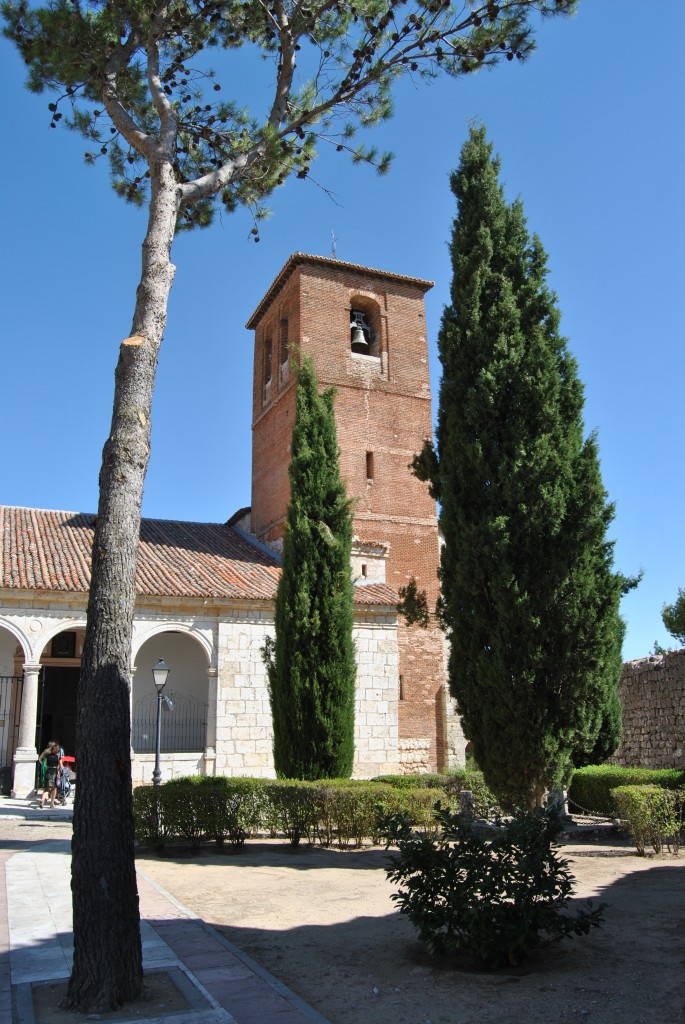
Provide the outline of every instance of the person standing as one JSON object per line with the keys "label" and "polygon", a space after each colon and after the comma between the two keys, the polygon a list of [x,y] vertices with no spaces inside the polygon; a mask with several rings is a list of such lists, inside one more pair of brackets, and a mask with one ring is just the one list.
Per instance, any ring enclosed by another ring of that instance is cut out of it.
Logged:
{"label": "person standing", "polygon": [[62,768],[63,764],[59,745],[53,742],[48,748],[47,752],[43,752],[40,758],[41,764],[45,764],[45,779],[40,807],[44,807],[49,796],[51,808],[54,808],[57,785],[57,780],[58,774]]}

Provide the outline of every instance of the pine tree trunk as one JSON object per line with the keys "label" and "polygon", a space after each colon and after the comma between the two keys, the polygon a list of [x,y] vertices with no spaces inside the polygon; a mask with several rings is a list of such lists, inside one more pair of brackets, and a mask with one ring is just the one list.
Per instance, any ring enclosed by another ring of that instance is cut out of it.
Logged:
{"label": "pine tree trunk", "polygon": [[168,165],[152,165],[152,195],[131,337],[122,342],[116,373],[111,433],[103,449],[98,512],[95,529],[86,635],[79,682],[76,747],[78,776],[75,806],[72,869],[74,960],[65,1006],[85,1012],[105,1011],[142,995],[143,974],[138,899],[135,873],[130,741],[130,694],[132,627],[135,599],[135,577],[143,486],[149,457],[150,417],[158,351],[165,327],[167,304],[175,270],[170,260],[179,196]]}

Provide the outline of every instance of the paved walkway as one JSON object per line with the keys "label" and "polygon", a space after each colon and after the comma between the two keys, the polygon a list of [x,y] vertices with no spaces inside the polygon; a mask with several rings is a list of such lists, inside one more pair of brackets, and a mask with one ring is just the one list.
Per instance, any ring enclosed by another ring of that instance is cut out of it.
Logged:
{"label": "paved walkway", "polygon": [[[138,874],[144,971],[164,970],[169,972],[193,1009],[145,1019],[155,1024],[328,1024],[324,1018],[260,966],[156,884],[139,867]],[[70,881],[70,839],[53,839],[9,844],[0,838],[0,1021],[15,1024],[34,1024],[31,984],[69,977],[73,947]],[[0,797],[0,819],[9,816],[31,821],[71,819],[71,809],[41,810],[28,802]]]}

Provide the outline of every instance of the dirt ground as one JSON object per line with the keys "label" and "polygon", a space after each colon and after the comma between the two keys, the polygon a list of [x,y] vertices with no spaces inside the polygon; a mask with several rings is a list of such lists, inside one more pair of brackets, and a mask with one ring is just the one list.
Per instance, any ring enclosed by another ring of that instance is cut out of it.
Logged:
{"label": "dirt ground", "polygon": [[162,1016],[190,1010],[189,1004],[177,987],[168,973],[163,971],[145,972],[145,998],[122,1005],[118,1010],[90,1015],[86,1015],[61,1009],[61,1003],[66,994],[68,985],[67,980],[53,981],[32,985],[32,1001],[34,1020],[33,1024],[78,1024],[82,1021],[97,1020],[110,1024],[117,1024],[117,1022],[148,1021]]}
{"label": "dirt ground", "polygon": [[138,867],[275,975],[334,1024],[516,1024],[591,1021],[595,1024],[685,1023],[685,856],[638,857],[629,842],[595,841],[563,848],[575,875],[577,901],[591,899],[608,903],[605,924],[589,936],[567,940],[547,948],[520,968],[488,973],[431,962],[418,946],[412,926],[398,914],[390,897],[395,888],[385,878],[386,853],[378,848],[346,852],[306,846],[294,849],[284,842],[248,842],[241,851],[172,851],[162,857],[142,852]]}

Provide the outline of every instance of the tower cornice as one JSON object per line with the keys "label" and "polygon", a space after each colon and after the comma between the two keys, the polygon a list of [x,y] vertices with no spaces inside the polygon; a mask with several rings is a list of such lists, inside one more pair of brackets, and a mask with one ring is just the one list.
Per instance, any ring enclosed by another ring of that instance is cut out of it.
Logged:
{"label": "tower cornice", "polygon": [[247,329],[255,329],[263,312],[286,283],[297,266],[310,265],[361,273],[383,279],[416,286],[424,294],[434,286],[434,282],[410,276],[399,274],[331,258],[297,252],[292,254],[284,265],[246,324]]}

